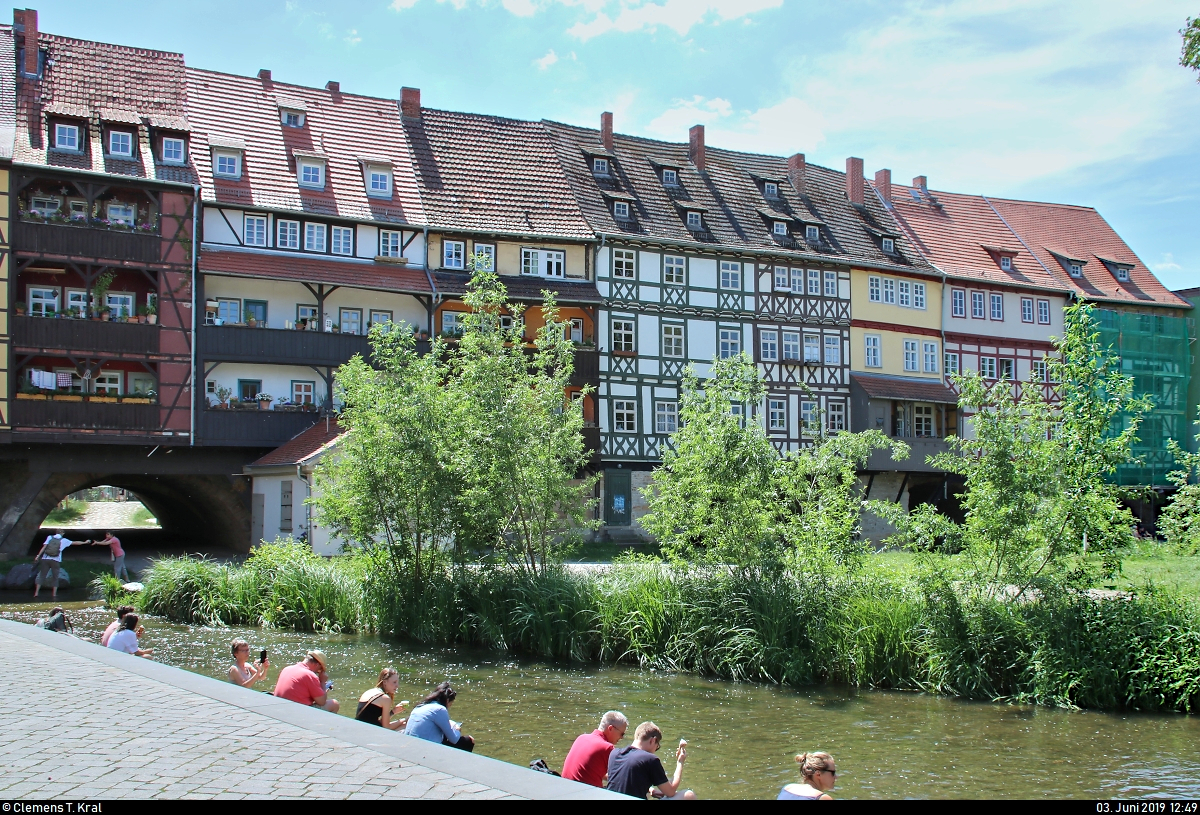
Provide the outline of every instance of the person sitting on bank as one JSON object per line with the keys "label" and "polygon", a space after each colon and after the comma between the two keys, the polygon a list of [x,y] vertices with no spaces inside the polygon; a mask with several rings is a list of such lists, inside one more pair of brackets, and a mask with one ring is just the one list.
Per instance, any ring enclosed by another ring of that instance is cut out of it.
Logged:
{"label": "person sitting on bank", "polygon": [[338,701],[328,697],[328,692],[334,684],[328,679],[326,657],[320,650],[307,651],[305,659],[298,663],[285,667],[281,672],[274,690],[274,696],[309,706],[317,707],[336,714],[340,708]]}
{"label": "person sitting on bank", "polygon": [[608,773],[609,756],[616,744],[624,737],[628,724],[627,718],[621,712],[613,710],[604,713],[595,731],[577,736],[564,762],[562,777],[601,788]]}
{"label": "person sitting on bank", "polygon": [[239,638],[232,641],[231,650],[236,663],[229,668],[228,675],[231,682],[245,688],[249,688],[267,676],[269,661],[264,658],[261,662],[253,663],[248,662],[250,654],[250,647],[247,642]]}
{"label": "person sitting on bank", "polygon": [[52,608],[48,617],[35,624],[35,627],[41,628],[47,630],[57,631],[61,633],[68,633],[69,630],[73,631],[73,627],[63,608],[57,606]]}
{"label": "person sitting on bank", "polygon": [[[111,637],[119,628],[121,624],[121,620],[128,614],[135,612],[134,606],[124,605],[118,607],[116,613],[116,619],[110,623],[102,634],[100,639],[100,643],[103,647],[107,647]],[[144,634],[144,630],[140,625],[135,633],[139,638]]]}
{"label": "person sitting on bank", "polygon": [[399,678],[398,670],[390,666],[381,671],[376,686],[362,694],[358,702],[355,719],[396,731],[406,726],[407,719],[391,720],[392,712],[403,708],[403,704],[397,706],[393,700],[398,688]]}
{"label": "person sitting on bank", "polygon": [[471,752],[476,744],[472,736],[461,734],[461,724],[451,720],[449,716],[449,708],[456,698],[456,692],[448,681],[440,683],[430,695],[414,708],[407,721],[404,734]]}
{"label": "person sitting on bank", "polygon": [[65,549],[76,543],[65,538],[61,529],[56,529],[53,534],[47,537],[34,560],[37,569],[35,579],[35,591],[33,597],[37,597],[48,575],[52,572],[52,599],[56,598],[59,576],[61,570],[63,553]]}
{"label": "person sitting on bank", "polygon": [[795,760],[801,766],[802,783],[792,783],[784,786],[776,800],[833,800],[827,791],[833,789],[836,783],[836,765],[831,755],[825,752],[814,752],[796,755]]}
{"label": "person sitting on bank", "polygon": [[139,616],[134,613],[128,613],[121,619],[121,623],[118,629],[110,638],[107,645],[108,648],[141,657],[150,657],[153,653],[153,649],[142,649],[139,644],[137,631],[139,630]]}
{"label": "person sitting on bank", "polygon": [[687,758],[686,742],[681,741],[676,754],[677,762],[673,777],[669,781],[661,761],[655,754],[661,746],[663,735],[660,729],[652,722],[643,722],[636,728],[633,744],[628,747],[613,750],[609,756],[608,785],[609,790],[645,800],[649,794],[657,798],[681,800],[696,800],[693,790],[679,791],[683,766]]}

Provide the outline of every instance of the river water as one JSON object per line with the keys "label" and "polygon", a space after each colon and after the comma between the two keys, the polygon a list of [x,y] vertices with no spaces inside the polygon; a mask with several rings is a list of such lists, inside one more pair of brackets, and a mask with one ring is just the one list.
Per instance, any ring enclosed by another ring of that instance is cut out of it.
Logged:
{"label": "river water", "polygon": [[[157,661],[223,679],[230,665],[229,642],[236,636],[248,640],[254,655],[266,647],[271,663],[271,686],[281,667],[300,659],[309,647],[325,651],[343,713],[352,713],[359,695],[374,684],[380,667],[396,666],[402,679],[397,699],[417,700],[440,680],[451,679],[459,692],[452,713],[476,739],[479,753],[524,766],[537,757],[559,769],[575,735],[593,729],[601,713],[610,708],[622,710],[632,723],[655,720],[670,745],[685,737],[690,745],[683,783],[705,798],[774,798],[783,784],[797,780],[795,752],[824,749],[836,758],[839,772],[835,798],[1198,797],[1200,789],[1200,716],[1114,714],[968,702],[919,694],[853,690],[827,687],[797,690],[614,667],[560,665],[513,658],[480,650],[428,648],[374,637],[301,634],[282,631],[178,625],[150,617],[142,647],[154,647]],[[78,636],[95,641],[112,616],[94,604],[76,603],[69,608]],[[8,605],[0,616],[32,623],[49,605]],[[672,773],[675,759],[664,750],[664,766]]]}

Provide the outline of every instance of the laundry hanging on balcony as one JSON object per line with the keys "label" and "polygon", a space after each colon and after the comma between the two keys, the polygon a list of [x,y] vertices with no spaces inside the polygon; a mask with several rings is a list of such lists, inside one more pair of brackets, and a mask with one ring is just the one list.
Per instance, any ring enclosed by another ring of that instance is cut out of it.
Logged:
{"label": "laundry hanging on balcony", "polygon": [[30,375],[31,381],[34,386],[43,389],[53,390],[57,389],[57,380],[56,376],[53,372],[36,370],[31,370]]}
{"label": "laundry hanging on balcony", "polygon": [[57,379],[56,381],[58,389],[65,389],[69,390],[72,386],[72,375],[68,372],[58,372],[56,375]]}

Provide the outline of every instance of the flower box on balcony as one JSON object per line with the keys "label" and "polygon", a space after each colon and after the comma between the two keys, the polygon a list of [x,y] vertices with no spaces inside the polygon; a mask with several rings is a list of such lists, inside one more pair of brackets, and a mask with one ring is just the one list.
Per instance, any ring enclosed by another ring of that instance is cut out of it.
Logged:
{"label": "flower box on balcony", "polygon": [[150,404],[151,400],[146,397],[123,397],[122,402],[126,404]]}
{"label": "flower box on balcony", "polygon": [[16,399],[21,400],[38,400],[45,401],[49,397],[45,394],[35,394],[18,392],[16,395]]}
{"label": "flower box on balcony", "polygon": [[72,402],[83,402],[83,394],[53,394],[53,401]]}
{"label": "flower box on balcony", "polygon": [[92,395],[88,397],[88,402],[99,403],[118,403],[118,398],[114,396]]}

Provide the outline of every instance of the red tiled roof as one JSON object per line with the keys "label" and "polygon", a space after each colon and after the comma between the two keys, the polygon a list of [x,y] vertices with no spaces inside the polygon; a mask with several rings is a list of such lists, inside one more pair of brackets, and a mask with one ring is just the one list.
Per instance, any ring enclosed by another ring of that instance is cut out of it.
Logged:
{"label": "red tiled roof", "polygon": [[[1095,209],[1088,207],[990,198],[985,199],[1003,219],[1024,245],[1062,286],[1073,290],[1088,299],[1135,304],[1187,307],[1188,303],[1168,290],[1150,271]],[[1087,262],[1082,268],[1082,278],[1073,278],[1054,256],[1054,252]],[[1130,282],[1119,282],[1101,258],[1131,265]]]}
{"label": "red tiled roof", "polygon": [[[0,74],[0,159],[12,159],[16,121],[16,81],[15,70],[2,70]],[[11,25],[0,25],[0,65],[14,66],[16,57],[14,33]]]}
{"label": "red tiled roof", "polygon": [[252,468],[257,467],[296,465],[302,463],[334,441],[347,431],[339,425],[336,417],[319,419],[313,426],[303,431],[284,444],[247,466]]}
{"label": "red tiled roof", "polygon": [[556,159],[554,147],[540,123],[490,116],[424,109],[419,117],[404,117],[403,123],[413,150],[415,166],[430,222],[440,228],[566,238],[592,241],[596,236],[584,218]]}
{"label": "red tiled roof", "polygon": [[[42,80],[20,78],[17,83],[17,129],[13,159],[17,163],[71,168],[100,173],[192,183],[191,168],[166,168],[156,163],[144,124],[148,119],[182,121],[185,116],[184,60],[182,54],[122,46],[39,33],[38,42],[47,57]],[[86,120],[85,147],[81,155],[49,151],[46,115],[54,113]],[[100,122],[104,119],[138,126],[139,145],[135,161],[105,159]]]}
{"label": "red tiled roof", "polygon": [[[203,199],[237,206],[308,212],[351,219],[416,224],[425,223],[425,214],[411,169],[410,147],[400,124],[398,100],[377,98],[196,69],[186,69],[187,117],[192,129],[192,157],[201,179]],[[210,142],[238,140],[244,143],[244,163],[241,180],[213,178]],[[394,168],[391,198],[368,197],[361,155],[377,155],[390,161]],[[322,154],[327,160],[324,190],[302,189],[297,182],[294,152]],[[305,125],[299,129],[282,125],[278,97],[282,95],[305,105]]]}
{"label": "red tiled roof", "polygon": [[[926,259],[951,277],[976,281],[1066,291],[1066,287],[1044,269],[1037,259],[1029,253],[982,196],[934,191],[933,200],[919,189],[892,184],[892,209],[897,220],[909,233],[913,243]],[[1001,270],[996,252],[1013,253],[1011,271]]]}
{"label": "red tiled roof", "polygon": [[206,247],[200,255],[199,266],[202,273],[228,275],[312,283],[324,283],[361,289],[428,294],[432,292],[427,276],[422,269],[395,264],[365,261],[319,259],[301,256],[293,257],[249,251],[213,251]]}
{"label": "red tiled roof", "polygon": [[913,401],[919,401],[950,404],[957,404],[958,398],[948,387],[934,380],[925,381],[913,379],[852,373],[851,380],[863,389],[869,397]]}

